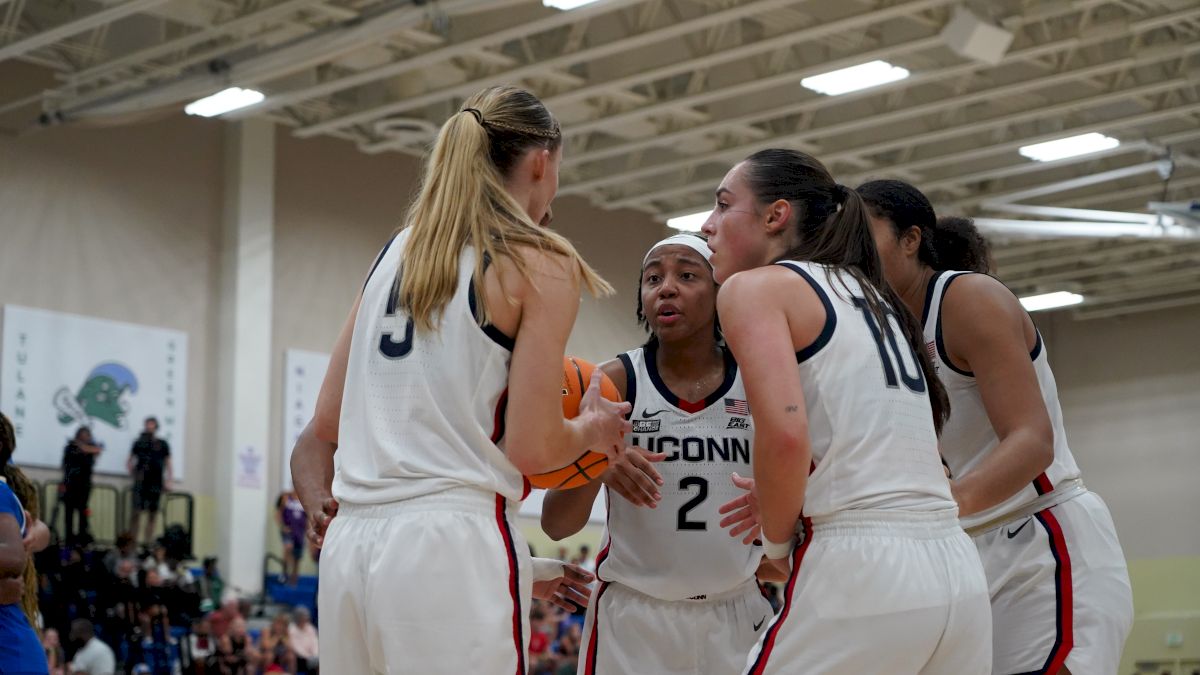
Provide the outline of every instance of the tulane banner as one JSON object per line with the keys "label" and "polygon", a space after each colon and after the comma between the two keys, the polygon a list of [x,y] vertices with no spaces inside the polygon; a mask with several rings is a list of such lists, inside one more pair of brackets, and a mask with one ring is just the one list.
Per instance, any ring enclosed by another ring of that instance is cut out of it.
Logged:
{"label": "tulane banner", "polygon": [[316,402],[330,358],[330,354],[294,349],[290,349],[285,351],[284,391],[281,476],[283,488],[292,489],[290,462],[292,451],[299,436],[314,414]]}
{"label": "tulane banner", "polygon": [[3,340],[0,355],[0,408],[14,423],[18,445],[14,460],[19,464],[54,468],[60,466],[64,447],[81,425],[90,427],[96,440],[105,447],[94,466],[97,472],[124,474],[131,446],[141,432],[145,417],[157,417],[160,427],[158,435],[169,443],[175,479],[182,478],[184,470],[187,374],[187,338],[184,332],[9,305],[3,312]]}

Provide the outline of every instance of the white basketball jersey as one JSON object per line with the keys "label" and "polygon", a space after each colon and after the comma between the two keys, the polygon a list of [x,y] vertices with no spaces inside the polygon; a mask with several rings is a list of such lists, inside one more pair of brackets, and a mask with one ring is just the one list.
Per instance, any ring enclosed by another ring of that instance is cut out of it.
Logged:
{"label": "white basketball jersey", "polygon": [[908,344],[893,310],[885,304],[889,327],[883,331],[867,306],[861,286],[850,273],[808,262],[789,261],[780,263],[802,276],[819,295],[826,311],[826,326],[813,344],[797,353],[809,427],[813,464],[804,504],[804,516],[819,517],[854,509],[882,509],[926,511],[956,508],[938,453],[938,445],[926,383],[917,357]]}
{"label": "white basketball jersey", "polygon": [[636,506],[610,491],[606,494],[608,507],[607,527],[596,571],[601,580],[620,583],[649,596],[669,601],[696,599],[729,591],[753,578],[763,555],[760,547],[743,544],[720,527],[719,506],[745,493],[731,484],[731,472],[751,477],[753,427],[742,381],[732,357],[727,352],[725,379],[715,392],[701,402],[685,402],[668,390],[657,370],[653,345],[619,355],[627,376],[626,399],[633,404],[630,444],[667,455],[656,467],[665,482],[660,488],[662,499],[655,509]]}
{"label": "white basketball jersey", "polygon": [[[933,356],[937,372],[950,397],[952,413],[941,435],[942,453],[954,477],[960,477],[970,472],[999,442],[982,401],[977,382],[972,373],[959,370],[947,358],[941,328],[941,303],[947,289],[954,280],[967,272],[943,271],[936,274],[929,283],[923,320],[927,351]],[[1052,490],[1063,481],[1079,477],[1080,472],[1067,443],[1064,424],[1055,381],[1040,332],[1030,354],[1054,433],[1054,462],[1027,487],[995,507],[962,519],[963,528],[970,528],[1011,512]]]}
{"label": "white basketball jersey", "polygon": [[503,433],[503,413],[512,341],[491,326],[481,328],[475,316],[477,299],[472,278],[477,253],[468,245],[459,256],[457,289],[441,314],[436,331],[420,333],[402,309],[397,307],[392,285],[409,235],[406,229],[384,249],[366,283],[354,326],[341,410],[339,446],[335,455],[334,497],[351,503],[374,504],[408,499],[460,486],[475,486],[518,501],[526,495],[526,481],[497,444]]}

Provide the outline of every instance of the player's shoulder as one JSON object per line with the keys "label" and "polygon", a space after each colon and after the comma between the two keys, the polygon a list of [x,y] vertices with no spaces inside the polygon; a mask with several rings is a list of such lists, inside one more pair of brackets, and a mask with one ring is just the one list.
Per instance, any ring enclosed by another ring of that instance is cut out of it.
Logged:
{"label": "player's shoulder", "polygon": [[960,273],[947,280],[942,299],[942,313],[957,317],[965,317],[969,319],[1000,315],[1019,317],[1023,315],[1023,310],[1018,299],[1009,288],[999,280],[989,275],[980,273]]}

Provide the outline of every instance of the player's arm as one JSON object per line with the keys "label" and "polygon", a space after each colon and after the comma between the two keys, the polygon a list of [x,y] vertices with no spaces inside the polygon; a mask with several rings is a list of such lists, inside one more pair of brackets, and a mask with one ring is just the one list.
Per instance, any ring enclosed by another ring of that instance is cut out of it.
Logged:
{"label": "player's arm", "polygon": [[317,400],[312,426],[317,438],[325,442],[337,446],[343,392],[354,324],[362,301],[362,293],[359,292],[336,340]]}
{"label": "player's arm", "polygon": [[27,510],[25,514],[26,520],[26,532],[23,538],[23,546],[27,554],[39,553],[48,547],[51,539],[50,532],[47,524],[40,519],[33,519]]}
{"label": "player's arm", "polygon": [[15,577],[23,575],[27,560],[27,554],[24,546],[19,524],[15,515],[7,511],[0,511],[0,577]]}
{"label": "player's arm", "polygon": [[956,279],[947,292],[943,301],[942,318],[947,351],[956,367],[965,366],[974,373],[983,404],[1000,443],[971,471],[951,483],[962,517],[974,514],[1000,504],[1032,481],[1053,462],[1053,431],[1030,354],[1027,338],[1028,318],[1015,296],[997,280],[987,276],[972,274]]}
{"label": "player's arm", "polygon": [[[323,546],[323,537],[330,521],[337,514],[338,504],[332,494],[332,484],[334,473],[334,456],[336,444],[318,438],[314,428],[316,422],[314,418],[302,431],[292,452],[290,463],[294,488],[308,518],[309,525],[307,534],[310,544],[317,548]],[[277,508],[277,518],[282,528],[282,520]]]}
{"label": "player's arm", "polygon": [[767,582],[781,583],[787,581],[790,573],[788,568],[789,563],[787,559],[772,560],[764,556],[756,572],[756,576],[760,581]]}
{"label": "player's arm", "polygon": [[780,267],[758,269],[736,274],[721,287],[718,296],[718,311],[726,340],[742,372],[750,408],[754,417],[754,474],[763,535],[769,542],[784,543],[792,538],[803,504],[811,455],[805,404],[798,368],[792,366],[795,362],[793,331],[782,299],[811,308],[796,315],[814,326],[798,326],[798,334],[809,330],[815,338],[824,322],[824,309],[814,291],[789,270]]}
{"label": "player's arm", "polygon": [[[629,430],[629,422],[624,419],[630,408],[629,404],[608,401],[599,395],[599,372],[594,373],[591,383],[581,402],[579,415],[569,421],[562,416],[561,389],[562,356],[580,304],[580,279],[565,256],[526,248],[523,252],[530,278],[521,277],[511,285],[520,307],[520,317],[509,372],[509,398],[506,415],[506,453],[513,465],[524,474],[531,475],[556,469],[572,461],[588,448],[614,456],[624,447],[623,435]],[[506,276],[511,277],[511,261],[500,261],[499,265],[509,268]]]}

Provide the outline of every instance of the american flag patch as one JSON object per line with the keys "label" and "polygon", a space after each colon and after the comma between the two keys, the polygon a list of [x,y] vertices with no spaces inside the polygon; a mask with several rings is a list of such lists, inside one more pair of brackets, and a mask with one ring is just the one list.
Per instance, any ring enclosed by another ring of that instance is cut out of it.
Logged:
{"label": "american flag patch", "polygon": [[744,400],[738,399],[726,398],[724,399],[725,407],[725,412],[729,414],[747,416],[750,414],[748,403]]}
{"label": "american flag patch", "polygon": [[937,352],[936,341],[929,341],[925,343],[927,355],[930,361],[933,365],[936,373],[941,371],[937,360]]}

